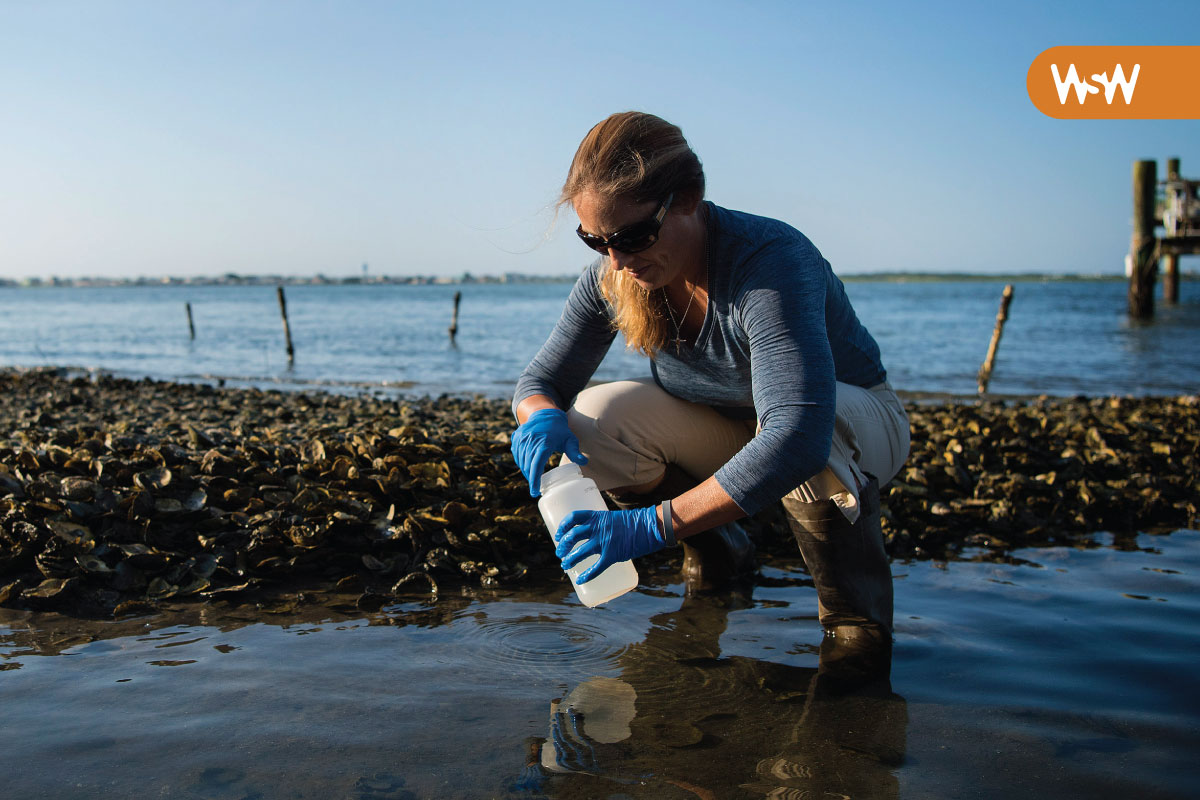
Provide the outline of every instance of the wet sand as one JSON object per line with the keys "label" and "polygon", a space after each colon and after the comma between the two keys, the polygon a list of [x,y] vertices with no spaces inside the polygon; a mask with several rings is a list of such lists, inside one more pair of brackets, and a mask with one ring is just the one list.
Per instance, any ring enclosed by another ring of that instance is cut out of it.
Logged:
{"label": "wet sand", "polygon": [[[62,376],[58,370],[6,371],[0,377],[0,605],[104,617],[145,610],[161,602],[198,599],[303,603],[307,591],[356,595],[359,608],[373,609],[401,596],[563,581],[534,504],[508,450],[513,423],[506,401],[481,398],[402,399],[218,388],[209,385]],[[884,491],[884,532],[893,557],[950,557],[966,548],[982,548],[1001,556],[1013,548],[1052,543],[1087,543],[1098,530],[1129,537],[1140,531],[1194,527],[1200,500],[1195,479],[1200,442],[1200,400],[1183,398],[1049,398],[909,403],[914,448],[905,469]],[[748,522],[762,560],[796,551],[775,508]],[[650,561],[656,568],[671,569],[679,554],[670,552]]]}

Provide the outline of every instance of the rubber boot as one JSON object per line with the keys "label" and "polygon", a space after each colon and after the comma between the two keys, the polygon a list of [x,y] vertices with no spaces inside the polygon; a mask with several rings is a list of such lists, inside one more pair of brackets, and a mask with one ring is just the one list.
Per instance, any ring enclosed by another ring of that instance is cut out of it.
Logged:
{"label": "rubber boot", "polygon": [[681,574],[684,578],[687,592],[706,591],[722,588],[740,579],[748,578],[756,572],[755,546],[743,527],[734,521],[695,534],[680,542],[684,553]]}
{"label": "rubber boot", "polygon": [[[680,542],[684,555],[681,571],[688,593],[719,588],[737,579],[752,575],[756,572],[755,546],[742,526],[732,522],[690,536]],[[662,482],[646,494],[624,493],[620,495],[609,493],[610,500],[619,508],[637,508],[674,498],[696,486],[698,482],[677,465],[667,464]]]}
{"label": "rubber boot", "polygon": [[872,625],[864,626],[841,625],[825,635],[819,647],[819,660],[818,679],[821,686],[829,693],[835,694],[855,690],[862,686],[889,678],[892,658],[892,638],[881,626]]}
{"label": "rubber boot", "polygon": [[[893,625],[893,589],[889,561],[883,545],[880,515],[878,481],[873,476],[859,493],[860,513],[856,523],[850,523],[832,499],[806,503],[785,496],[783,503],[791,528],[818,593],[819,620],[828,634],[847,640],[853,639],[865,642],[887,642],[889,650]],[[867,635],[855,628],[873,628],[875,632]]]}

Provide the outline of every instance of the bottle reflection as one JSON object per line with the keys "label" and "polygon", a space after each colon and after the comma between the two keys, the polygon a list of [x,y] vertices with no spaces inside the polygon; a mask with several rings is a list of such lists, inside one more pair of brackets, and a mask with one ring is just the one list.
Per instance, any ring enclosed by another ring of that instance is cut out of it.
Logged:
{"label": "bottle reflection", "polygon": [[550,736],[541,747],[540,758],[543,767],[554,772],[591,772],[600,768],[595,749],[595,745],[614,744],[629,739],[632,735],[630,724],[636,715],[636,690],[628,683],[616,678],[595,677],[581,683],[560,701],[551,702]]}
{"label": "bottle reflection", "polygon": [[890,689],[890,642],[826,637],[820,644],[818,668],[795,667],[738,656],[721,657],[719,642],[732,610],[746,607],[746,599],[735,595],[687,597],[679,610],[656,616],[645,639],[622,653],[620,678],[598,677],[582,682],[560,700],[553,702],[547,739],[531,743],[529,762],[523,777],[510,788],[524,796],[607,796],[619,785],[636,797],[898,797],[896,770],[905,756],[906,701]]}

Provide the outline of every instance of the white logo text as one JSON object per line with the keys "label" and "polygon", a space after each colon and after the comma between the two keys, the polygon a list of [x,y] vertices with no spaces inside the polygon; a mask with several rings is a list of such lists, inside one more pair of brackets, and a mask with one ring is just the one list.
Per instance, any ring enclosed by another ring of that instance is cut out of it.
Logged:
{"label": "white logo text", "polygon": [[[1113,77],[1110,81],[1107,72],[1090,75],[1091,80],[1103,86],[1106,104],[1111,105],[1118,85],[1120,86],[1126,106],[1131,103],[1136,83],[1140,70],[1140,64],[1135,64],[1130,77],[1126,78],[1122,65],[1118,63],[1113,71]],[[1065,77],[1061,77],[1057,64],[1052,64],[1051,69],[1061,105],[1065,105],[1069,91],[1073,86],[1079,105],[1083,104],[1089,95],[1099,94],[1099,87],[1079,78],[1075,65],[1071,63],[1068,68]]]}

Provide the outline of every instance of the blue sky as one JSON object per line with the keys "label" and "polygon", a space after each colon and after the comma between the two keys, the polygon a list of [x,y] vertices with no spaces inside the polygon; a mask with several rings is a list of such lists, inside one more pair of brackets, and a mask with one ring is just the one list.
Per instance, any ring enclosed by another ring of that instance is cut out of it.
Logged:
{"label": "blue sky", "polygon": [[554,201],[575,147],[591,125],[613,111],[640,108],[679,124],[706,166],[710,198],[721,205],[784,219],[808,234],[840,273],[909,270],[1120,273],[1128,245],[1132,160],[1179,156],[1184,176],[1200,176],[1200,121],[1063,121],[1041,116],[1025,94],[1026,69],[1039,51],[1064,44],[1196,44],[1200,38],[1200,2],[942,3],[662,2],[658,3],[138,2],[0,1],[0,277],[205,275],[228,272],[357,275],[366,261],[374,274],[573,273],[588,260],[569,208],[555,218]]}

